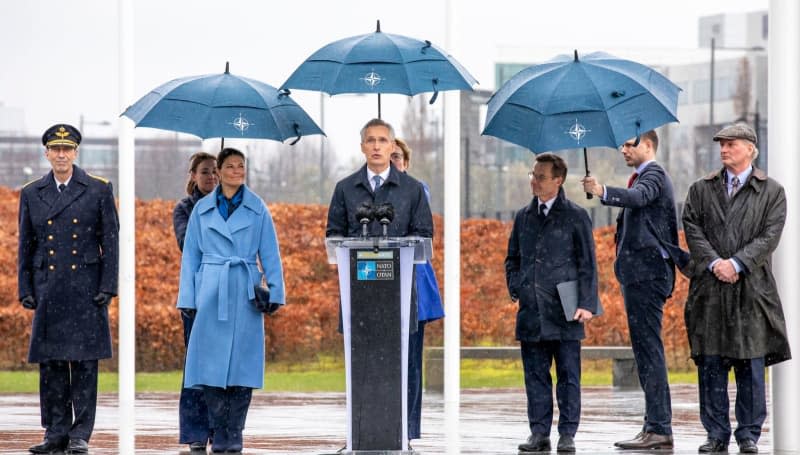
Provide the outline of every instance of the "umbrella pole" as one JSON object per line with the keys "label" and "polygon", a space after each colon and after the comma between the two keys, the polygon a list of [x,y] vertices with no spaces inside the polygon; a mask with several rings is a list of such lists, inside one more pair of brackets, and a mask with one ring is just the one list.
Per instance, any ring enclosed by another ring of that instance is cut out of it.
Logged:
{"label": "umbrella pole", "polygon": [[378,93],[378,119],[381,119],[381,95],[382,94]]}
{"label": "umbrella pole", "polygon": [[224,137],[222,137],[221,140],[220,153],[224,148]]}
{"label": "umbrella pole", "polygon": [[[585,172],[585,176],[588,177],[590,176],[590,172],[588,166],[588,159],[587,148],[585,147],[583,148],[584,156]],[[593,194],[589,193],[586,193],[586,197],[587,199],[591,199],[593,198]]]}

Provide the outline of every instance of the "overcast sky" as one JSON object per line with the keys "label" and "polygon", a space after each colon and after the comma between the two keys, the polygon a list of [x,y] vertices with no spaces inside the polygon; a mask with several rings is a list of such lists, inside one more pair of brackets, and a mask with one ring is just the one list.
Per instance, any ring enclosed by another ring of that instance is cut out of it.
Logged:
{"label": "overcast sky", "polygon": [[[115,120],[124,107],[162,83],[178,77],[223,72],[225,61],[231,61],[231,72],[279,86],[307,56],[330,41],[374,31],[376,18],[381,20],[382,31],[430,40],[448,51],[480,81],[479,88],[494,89],[494,65],[497,60],[522,57],[534,62],[576,48],[584,54],[598,49],[621,54],[644,51],[659,61],[697,48],[698,17],[712,14],[766,10],[767,0],[683,0],[661,1],[623,0],[491,0],[458,0],[454,22],[457,36],[450,48],[445,45],[445,0],[362,1],[356,0],[321,1],[299,0],[284,2],[249,0],[135,0],[135,99],[124,103],[118,96],[118,68],[117,1],[108,0],[28,0],[22,1],[0,0],[0,104],[24,110],[24,126],[27,132],[36,135],[57,121],[78,124],[81,113],[86,117],[85,136],[113,134],[115,128],[99,126],[94,122]],[[330,147],[340,152],[358,150],[358,128],[377,112],[375,97],[341,95],[326,99],[325,127]],[[384,118],[400,127],[402,111],[409,98],[399,95],[386,95],[384,99]],[[320,96],[314,92],[294,91],[293,96],[319,124]],[[140,130],[136,137],[152,134],[152,130]]]}

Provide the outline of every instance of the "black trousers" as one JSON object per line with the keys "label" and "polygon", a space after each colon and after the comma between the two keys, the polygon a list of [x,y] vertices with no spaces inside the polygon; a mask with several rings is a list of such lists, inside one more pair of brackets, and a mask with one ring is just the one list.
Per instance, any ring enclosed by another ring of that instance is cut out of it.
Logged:
{"label": "black trousers", "polygon": [[216,451],[225,450],[243,450],[243,439],[242,434],[252,396],[252,389],[248,387],[230,386],[226,388],[204,386],[203,391],[209,414],[209,421],[213,430],[213,437],[212,450]]}
{"label": "black trousers", "polygon": [[422,377],[422,371],[425,321],[419,321],[417,333],[409,333],[408,370],[408,378],[407,382],[408,388],[407,402],[408,408],[408,439],[411,440],[421,438],[421,410],[423,390]]}
{"label": "black trousers", "polygon": [[555,341],[521,342],[521,354],[524,371],[525,386],[528,404],[528,416],[531,433],[549,436],[553,419],[553,403],[552,382],[550,371],[553,360],[555,360],[557,381],[556,394],[559,411],[558,431],[560,435],[574,436],[579,424],[581,408],[581,399],[580,380],[581,374],[580,351],[580,341],[575,340]]}
{"label": "black trousers", "polygon": [[82,439],[88,442],[91,437],[95,421],[97,394],[98,372],[98,360],[73,361],[61,360],[52,360],[40,363],[40,408],[42,425],[45,429],[45,439],[52,441],[65,441],[69,439]]}
{"label": "black trousers", "polygon": [[[204,396],[204,391],[197,389],[187,388],[183,387],[181,391],[179,405],[179,442],[183,444],[188,444],[194,442],[204,442],[211,438],[212,434],[208,418],[208,410]],[[183,322],[185,347],[187,347],[193,324],[195,318],[188,318],[181,313],[182,322]]]}
{"label": "black trousers", "polygon": [[737,427],[734,433],[737,442],[748,439],[758,442],[767,413],[765,379],[765,361],[764,357],[749,359],[734,359],[718,356],[700,356],[695,359],[698,369],[698,383],[700,414],[701,421],[709,437],[728,442],[731,435],[731,427],[729,415],[728,374],[732,367],[734,371],[737,391],[736,395],[735,412]]}
{"label": "black trousers", "polygon": [[671,287],[672,279],[666,279],[621,286],[626,310],[632,348],[637,366],[640,383],[645,396],[645,415],[642,431],[671,436],[671,400],[663,342],[661,336],[663,308]]}

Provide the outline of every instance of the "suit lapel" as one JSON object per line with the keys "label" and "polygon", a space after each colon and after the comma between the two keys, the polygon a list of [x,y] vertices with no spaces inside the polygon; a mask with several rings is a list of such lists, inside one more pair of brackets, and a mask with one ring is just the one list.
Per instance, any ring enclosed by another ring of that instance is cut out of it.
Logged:
{"label": "suit lapel", "polygon": [[[83,184],[73,179],[67,187],[60,194],[57,189],[52,190],[56,193],[56,198],[47,215],[48,219],[52,219],[62,212],[67,207],[71,205],[78,197],[84,193],[86,186]],[[49,187],[53,187],[55,185],[48,185]]]}

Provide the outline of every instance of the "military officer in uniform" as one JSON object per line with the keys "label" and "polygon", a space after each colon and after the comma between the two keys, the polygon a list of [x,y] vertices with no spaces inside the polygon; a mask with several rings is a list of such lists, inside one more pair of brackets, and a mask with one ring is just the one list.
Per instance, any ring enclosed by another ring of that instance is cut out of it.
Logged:
{"label": "military officer in uniform", "polygon": [[77,129],[67,124],[58,124],[46,130],[42,138],[46,157],[53,169],[48,174],[26,185],[21,191],[19,213],[18,289],[21,306],[34,312],[28,360],[40,366],[40,399],[41,421],[45,431],[43,442],[29,448],[32,453],[49,453],[59,451],[70,453],[86,453],[94,425],[97,393],[98,359],[111,358],[112,350],[107,306],[117,291],[119,223],[111,183],[104,179],[88,174],[73,163],[77,156],[81,135]]}

